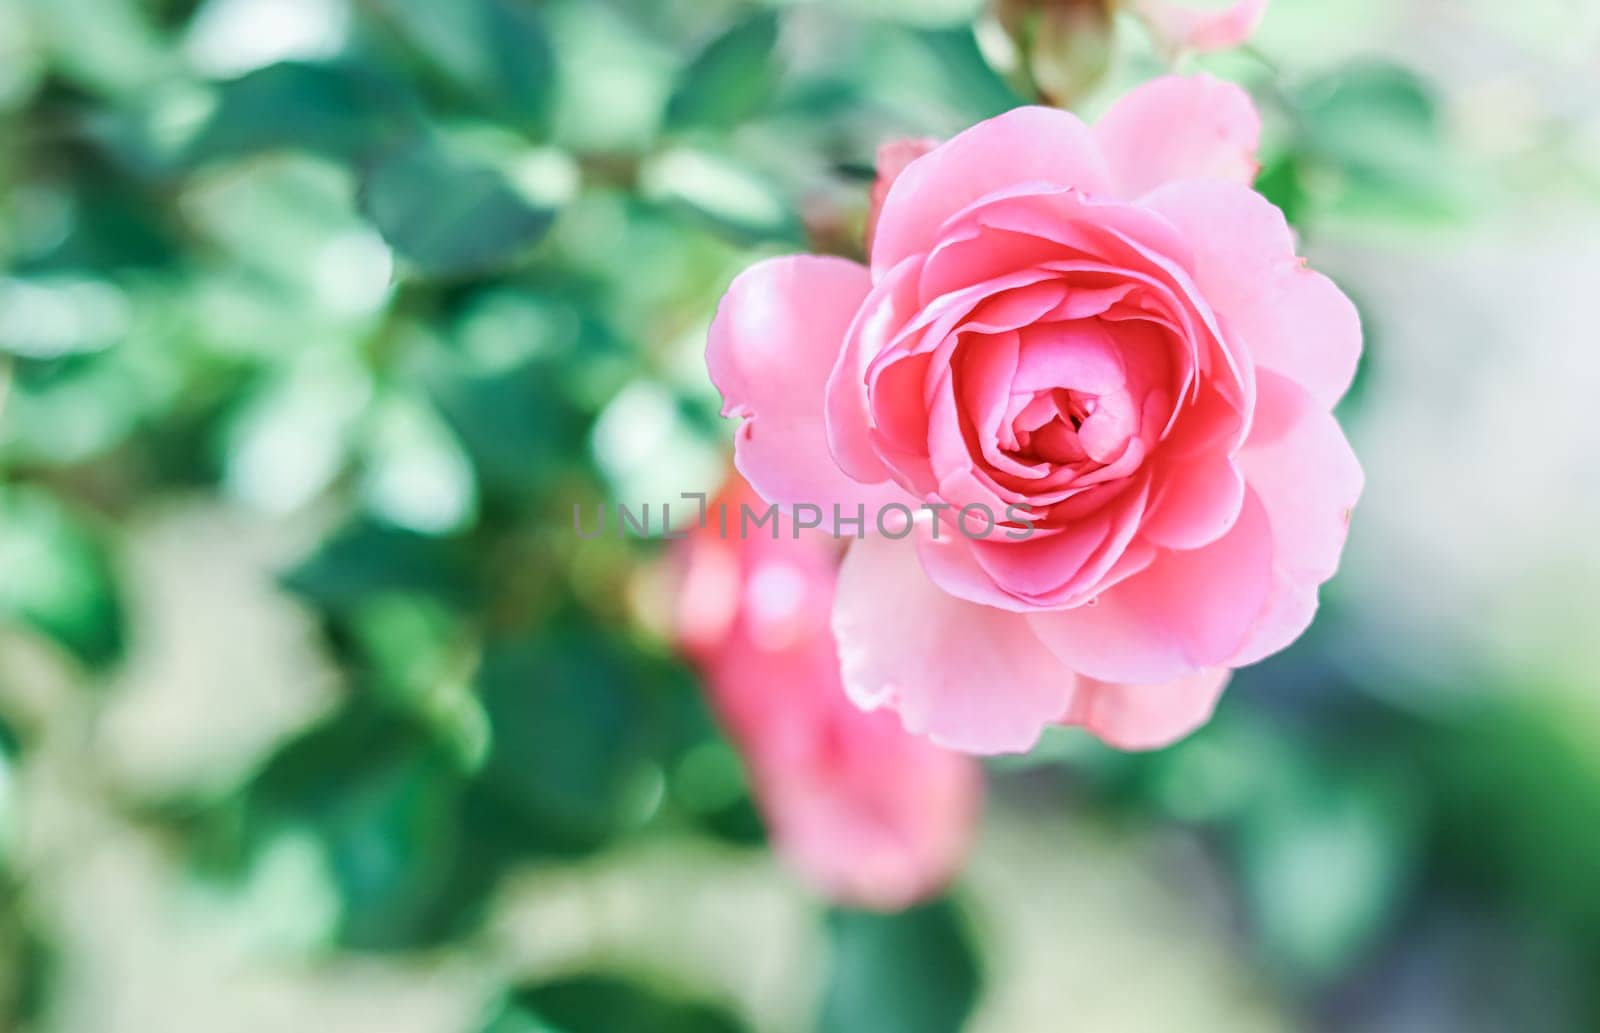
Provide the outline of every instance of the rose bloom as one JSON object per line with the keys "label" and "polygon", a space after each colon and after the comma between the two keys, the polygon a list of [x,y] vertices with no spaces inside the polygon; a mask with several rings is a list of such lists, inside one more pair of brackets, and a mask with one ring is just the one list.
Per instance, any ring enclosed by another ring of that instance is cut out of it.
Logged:
{"label": "rose bloom", "polygon": [[1220,6],[1208,6],[1188,0],[1131,0],[1131,8],[1149,29],[1158,49],[1170,55],[1188,51],[1210,51],[1229,48],[1242,43],[1253,34],[1265,15],[1270,0],[1243,0]]}
{"label": "rose bloom", "polygon": [[[1207,76],[1161,78],[1125,96],[1091,129],[1067,111],[1025,106],[980,124],[931,149],[914,143],[889,148],[867,266],[834,257],[779,257],[751,267],[731,284],[711,328],[706,359],[728,414],[740,417],[735,461],[761,496],[775,503],[867,508],[867,535],[849,543],[832,616],[846,690],[861,708],[896,710],[907,729],[954,748],[982,753],[1028,750],[1048,723],[1080,724],[1115,746],[1143,749],[1167,744],[1207,721],[1230,671],[1284,648],[1311,623],[1319,586],[1334,574],[1363,475],[1331,411],[1352,380],[1361,345],[1357,311],[1328,279],[1304,267],[1282,213],[1252,189],[1260,119],[1242,89]],[[891,504],[944,507],[902,541],[878,533],[872,514]],[[961,506],[1002,516],[1012,506],[1028,506],[1031,534],[1016,519],[980,541],[981,517],[958,524]]]}
{"label": "rose bloom", "polygon": [[[889,910],[902,908],[941,889],[958,869],[970,841],[981,795],[981,772],[976,762],[906,733],[892,714],[862,712],[844,694],[830,621],[839,561],[838,544],[815,531],[797,537],[787,525],[776,539],[767,531],[721,536],[716,508],[706,526],[681,544],[677,631],[680,645],[702,670],[713,709],[742,756],[776,851],[812,886],[839,903]],[[735,477],[715,505],[727,507],[730,528],[737,528],[741,504],[764,510],[750,488]]]}

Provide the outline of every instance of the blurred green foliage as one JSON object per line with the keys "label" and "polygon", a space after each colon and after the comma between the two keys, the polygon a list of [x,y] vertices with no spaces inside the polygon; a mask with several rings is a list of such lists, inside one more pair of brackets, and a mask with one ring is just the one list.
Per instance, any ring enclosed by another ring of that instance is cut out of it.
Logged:
{"label": "blurred green foliage", "polygon": [[[635,621],[628,594],[654,543],[574,540],[570,509],[715,487],[726,433],[697,357],[711,307],[729,277],[759,254],[801,247],[858,256],[873,151],[889,135],[946,134],[1021,102],[973,32],[971,2],[761,5],[720,0],[328,0],[326,21],[278,39],[248,0],[0,0],[0,361],[9,394],[0,417],[0,612],[102,685],[137,642],[127,587],[127,528],[168,500],[212,495],[277,516],[315,514],[327,531],[280,582],[314,620],[342,681],[333,711],[281,743],[228,791],[151,809],[205,879],[241,891],[289,851],[310,849],[332,902],[301,946],[394,952],[469,940],[508,873],[652,839],[693,837],[758,848],[762,837],[737,760],[715,730],[690,673]],[[1396,711],[1345,680],[1328,644],[1339,629],[1336,598],[1317,636],[1284,658],[1242,675],[1210,730],[1155,757],[1128,757],[1072,741],[1028,760],[1092,807],[1196,829],[1231,876],[1249,952],[1313,1013],[1338,1013],[1388,951],[1431,950],[1434,915],[1454,915],[1513,944],[1556,942],[1591,973],[1600,967],[1600,773],[1557,716],[1510,704],[1445,728]],[[1427,83],[1387,63],[1278,75],[1251,63],[1245,75],[1274,119],[1261,186],[1306,233],[1341,215],[1442,218],[1458,213],[1447,130]],[[816,1019],[823,1033],[954,1033],[982,997],[983,945],[948,899],[897,916],[818,911],[830,955]],[[508,988],[485,1033],[733,1032],[744,1021],[690,987],[681,998],[623,971]],[[34,1014],[44,999],[51,952],[8,837],[10,773],[27,741],[0,735],[0,1024]],[[1574,989],[1573,1021],[1600,1021],[1593,983]],[[999,775],[1001,794],[1037,771]]]}
{"label": "blurred green foliage", "polygon": [[708,1004],[675,1000],[619,978],[596,974],[517,989],[481,1033],[531,1033],[547,1029],[580,1029],[597,1033],[632,1033],[647,1030],[663,1033],[740,1033],[747,1028],[729,1012]]}
{"label": "blurred green foliage", "polygon": [[857,912],[835,912],[829,916],[828,929],[833,954],[830,979],[819,1017],[819,1033],[954,1033],[961,1029],[976,1003],[981,973],[960,916],[948,902],[937,902],[891,916]]}

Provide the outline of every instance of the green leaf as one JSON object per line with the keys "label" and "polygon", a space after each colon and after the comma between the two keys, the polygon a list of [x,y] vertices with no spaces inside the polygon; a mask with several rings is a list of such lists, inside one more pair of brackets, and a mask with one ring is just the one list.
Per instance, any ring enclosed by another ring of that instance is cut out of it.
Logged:
{"label": "green leaf", "polygon": [[360,668],[364,689],[380,695],[385,705],[402,710],[429,730],[437,741],[453,747],[462,769],[475,771],[484,761],[488,746],[488,722],[469,683],[476,658],[462,621],[447,607],[430,598],[414,595],[388,595],[372,599],[341,629],[349,633],[340,639],[359,660],[351,661]]}
{"label": "green leaf", "polygon": [[1282,211],[1287,221],[1293,225],[1299,225],[1305,217],[1308,206],[1302,163],[1298,155],[1292,152],[1285,152],[1274,156],[1264,162],[1255,182],[1255,189]]}
{"label": "green leaf", "polygon": [[548,1030],[563,1033],[742,1033],[748,1027],[729,1011],[711,1004],[679,999],[622,978],[606,975],[585,974],[522,989],[509,998],[480,1033],[541,1033]]}
{"label": "green leaf", "polygon": [[182,243],[177,219],[160,203],[158,194],[123,170],[106,163],[82,162],[61,178],[55,186],[71,193],[60,234],[52,237],[47,246],[31,250],[26,261],[19,262],[15,271],[80,276],[91,273],[99,278],[121,270],[163,270],[173,267],[180,259]]}
{"label": "green leaf", "polygon": [[365,67],[352,64],[284,62],[259,69],[220,85],[216,107],[188,143],[186,156],[190,162],[236,159],[274,150],[298,149],[340,159],[358,159],[412,132],[416,117],[400,87]]}
{"label": "green leaf", "polygon": [[768,176],[735,157],[707,150],[679,147],[654,156],[640,173],[645,194],[668,208],[681,212],[736,244],[746,246],[762,243],[804,244],[805,229],[794,201]]}
{"label": "green leaf", "polygon": [[553,212],[528,201],[497,170],[456,160],[428,141],[417,140],[394,150],[365,169],[360,190],[360,208],[394,250],[426,277],[452,279],[490,272],[511,263],[544,236],[553,221]]}
{"label": "green leaf", "polygon": [[90,526],[48,495],[31,489],[13,489],[0,496],[0,601],[0,615],[27,625],[53,640],[86,666],[102,670],[119,660],[124,652],[125,617],[107,546]]}
{"label": "green leaf", "polygon": [[831,963],[818,1028],[820,1033],[957,1033],[964,1025],[976,1002],[981,982],[977,959],[965,925],[954,906],[948,900],[934,902],[900,914],[888,915],[854,911],[834,911],[828,918]]}
{"label": "green leaf", "polygon": [[4,720],[0,718],[0,870],[4,869],[10,855],[15,817],[15,758],[17,751],[16,739],[10,727]]}
{"label": "green leaf", "polygon": [[317,552],[283,578],[284,586],[322,609],[336,614],[350,612],[383,597],[398,594],[417,594],[458,606],[468,605],[473,596],[468,560],[460,545],[442,539],[357,520],[319,548]]}
{"label": "green leaf", "polygon": [[583,850],[597,846],[628,821],[639,788],[650,776],[648,724],[637,693],[640,672],[629,662],[625,645],[580,626],[554,630],[538,641],[497,645],[485,657],[478,680],[483,706],[489,716],[493,739],[485,776],[491,787],[541,847]]}
{"label": "green leaf", "polygon": [[434,0],[374,0],[375,10],[418,52],[427,58],[445,77],[480,103],[513,123],[531,129],[542,129],[547,120],[555,69],[553,49],[538,9],[526,0],[452,0],[446,4]]}
{"label": "green leaf", "polygon": [[1022,104],[1024,100],[996,73],[981,51],[974,30],[968,25],[959,28],[916,30],[908,32],[934,59],[937,76],[929,85],[933,93],[963,121],[968,122],[989,118]]}
{"label": "green leaf", "polygon": [[494,373],[469,373],[453,368],[434,371],[429,388],[440,413],[459,437],[485,488],[516,498],[538,494],[553,473],[568,467],[581,452],[590,421],[560,389],[552,364],[534,359]]}
{"label": "green leaf", "polygon": [[756,113],[771,99],[779,75],[773,56],[778,34],[778,15],[772,11],[758,11],[711,40],[683,71],[666,107],[665,123],[668,129],[733,127]]}
{"label": "green leaf", "polygon": [[139,0],[44,0],[26,5],[26,13],[34,18],[57,75],[109,97],[124,97],[154,88],[177,71],[180,63],[169,41],[163,39]]}
{"label": "green leaf", "polygon": [[684,750],[672,772],[669,786],[674,804],[712,836],[740,845],[757,846],[767,841],[764,823],[752,800],[742,760],[736,750],[723,738],[710,735],[709,730],[704,739]]}
{"label": "green leaf", "polygon": [[461,861],[462,838],[452,833],[465,783],[452,755],[410,722],[358,702],[278,751],[248,790],[249,823],[256,850],[286,833],[308,835],[317,848],[339,903],[337,939],[345,945],[366,949],[395,949],[431,942],[448,915],[440,915],[440,903],[454,887]]}
{"label": "green leaf", "polygon": [[1332,183],[1333,200],[1344,207],[1395,217],[1451,214],[1459,188],[1450,171],[1457,166],[1447,157],[1441,118],[1432,90],[1410,70],[1388,64],[1372,63],[1351,66],[1314,81],[1298,92],[1299,105],[1309,153]]}
{"label": "green leaf", "polygon": [[28,913],[22,887],[16,884],[0,884],[0,1027],[8,1030],[37,1028],[51,1002],[57,981],[60,958],[53,945],[44,939]]}
{"label": "green leaf", "polygon": [[[1395,65],[1376,63],[1352,66],[1312,82],[1300,92],[1304,114],[1314,121],[1320,139],[1352,156],[1378,158],[1385,145],[1404,139],[1437,139],[1438,115],[1431,92],[1415,73]],[[1383,139],[1366,138],[1372,132],[1382,133]]]}
{"label": "green leaf", "polygon": [[477,487],[469,458],[432,405],[425,398],[396,394],[383,400],[372,422],[365,450],[362,496],[366,507],[392,524],[427,534],[444,534],[469,524],[475,513]]}

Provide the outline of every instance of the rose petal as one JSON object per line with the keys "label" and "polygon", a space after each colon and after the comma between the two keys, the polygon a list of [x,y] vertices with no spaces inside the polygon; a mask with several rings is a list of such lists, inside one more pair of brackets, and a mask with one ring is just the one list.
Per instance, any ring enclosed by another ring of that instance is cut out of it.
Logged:
{"label": "rose petal", "polygon": [[833,619],[846,691],[865,709],[891,706],[898,711],[907,731],[924,735],[945,747],[983,754],[1026,751],[1035,743],[1043,726],[1054,721],[1068,706],[1076,677],[1036,639],[1024,616],[959,600],[932,584],[920,566],[913,542],[871,538],[852,544],[841,571]]}
{"label": "rose petal", "polygon": [[1101,590],[1105,576],[1114,568],[1135,538],[1148,498],[1148,481],[1143,479],[1132,484],[1108,489],[1109,500],[1096,505],[1092,511],[1053,533],[1043,532],[1018,542],[993,538],[969,542],[973,557],[999,588],[1037,609],[1073,605]]}
{"label": "rose petal", "polygon": [[1252,491],[1260,498],[1270,526],[1273,545],[1273,587],[1266,608],[1245,644],[1230,662],[1235,666],[1251,663],[1290,644],[1309,624],[1316,608],[1317,587],[1333,576],[1346,538],[1349,516],[1364,486],[1363,472],[1337,422],[1306,391],[1284,377],[1266,373],[1260,377],[1256,420],[1238,460]]}
{"label": "rose petal", "polygon": [[865,240],[870,254],[882,206],[894,182],[909,164],[937,147],[940,141],[930,137],[907,137],[887,141],[878,148],[876,156],[876,177],[870,192],[870,205],[865,232]]}
{"label": "rose petal", "polygon": [[1111,185],[1105,164],[1089,130],[1075,115],[1056,109],[1035,106],[1018,108],[971,127],[910,164],[895,181],[883,204],[872,249],[872,269],[879,278],[907,256],[929,252],[937,242],[937,231],[945,220],[988,193],[1029,181],[1072,187],[1093,194],[1105,194]]}
{"label": "rose petal", "polygon": [[1108,744],[1123,750],[1150,750],[1163,748],[1190,734],[1209,720],[1232,672],[1225,668],[1211,668],[1191,676],[1156,685],[1128,685],[1081,678],[1071,709],[1062,723],[1084,727]]}
{"label": "rose petal", "polygon": [[723,415],[743,417],[735,439],[736,466],[765,499],[782,504],[807,503],[822,506],[872,503],[888,497],[887,490],[856,481],[842,472],[830,456],[823,416],[825,383],[842,347],[845,334],[871,284],[867,270],[855,263],[832,257],[792,256],[759,262],[736,278],[721,301],[707,340],[707,367],[724,400]]}
{"label": "rose petal", "polygon": [[1121,97],[1094,126],[1093,133],[1104,152],[1120,197],[1133,200],[1166,183],[1195,179],[1223,179],[1249,185],[1258,170],[1256,157],[1261,127],[1260,118],[1248,94],[1238,86],[1206,74],[1190,76],[1166,76],[1144,84]]}
{"label": "rose petal", "polygon": [[917,261],[912,257],[879,279],[863,302],[848,330],[834,365],[825,382],[825,435],[832,456],[843,471],[859,480],[871,482],[890,477],[889,471],[872,447],[872,419],[869,411],[866,373],[870,364],[916,312]]}
{"label": "rose petal", "polygon": [[1272,544],[1266,513],[1259,499],[1249,494],[1230,532],[1214,543],[1198,550],[1166,552],[1141,573],[1102,593],[1093,603],[1066,610],[1033,613],[1027,617],[1042,641],[1071,669],[1101,680],[1138,684],[1161,683],[1199,673],[1204,668],[1221,665],[1237,653],[1266,602],[1271,582]]}
{"label": "rose petal", "polygon": [[1185,461],[1166,464],[1158,475],[1151,502],[1140,530],[1141,536],[1151,543],[1173,549],[1196,549],[1214,542],[1230,529],[1244,504],[1245,480],[1238,466],[1226,455],[1210,453]]}
{"label": "rose petal", "polygon": [[1356,308],[1328,278],[1308,269],[1296,255],[1293,236],[1282,213],[1257,193],[1239,185],[1219,182],[1193,182],[1168,185],[1146,196],[1143,203],[1167,217],[1185,233],[1195,253],[1195,277],[1212,308],[1223,317],[1229,336],[1244,345],[1258,367],[1280,373],[1307,389],[1324,408],[1331,408],[1350,386],[1361,352],[1361,326]]}

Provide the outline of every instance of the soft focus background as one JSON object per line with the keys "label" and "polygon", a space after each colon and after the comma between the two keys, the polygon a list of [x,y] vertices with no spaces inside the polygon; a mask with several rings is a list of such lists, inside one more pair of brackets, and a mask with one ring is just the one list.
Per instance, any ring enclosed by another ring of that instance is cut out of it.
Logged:
{"label": "soft focus background", "polygon": [[[1250,49],[1197,62],[1249,85],[1269,120],[1262,188],[1291,214],[1310,257],[1357,298],[1370,328],[1366,366],[1342,412],[1369,475],[1343,568],[1305,640],[1237,678],[1209,728],[1165,752],[1121,756],[1065,731],[1027,757],[990,764],[990,798],[968,869],[945,898],[898,916],[832,909],[809,894],[767,852],[739,765],[665,638],[659,542],[575,539],[571,509],[716,488],[728,449],[700,356],[712,307],[730,277],[759,256],[798,249],[857,252],[873,149],[891,134],[946,134],[1019,102],[1014,53],[971,0],[551,0],[0,0],[0,724],[0,1028],[51,1033],[326,1030],[356,1033],[614,1033],[1293,1030],[1569,1033],[1600,1029],[1600,365],[1593,303],[1600,278],[1600,8],[1587,0],[1278,0]],[[1088,111],[1161,68],[1136,24],[1124,16]]]}

